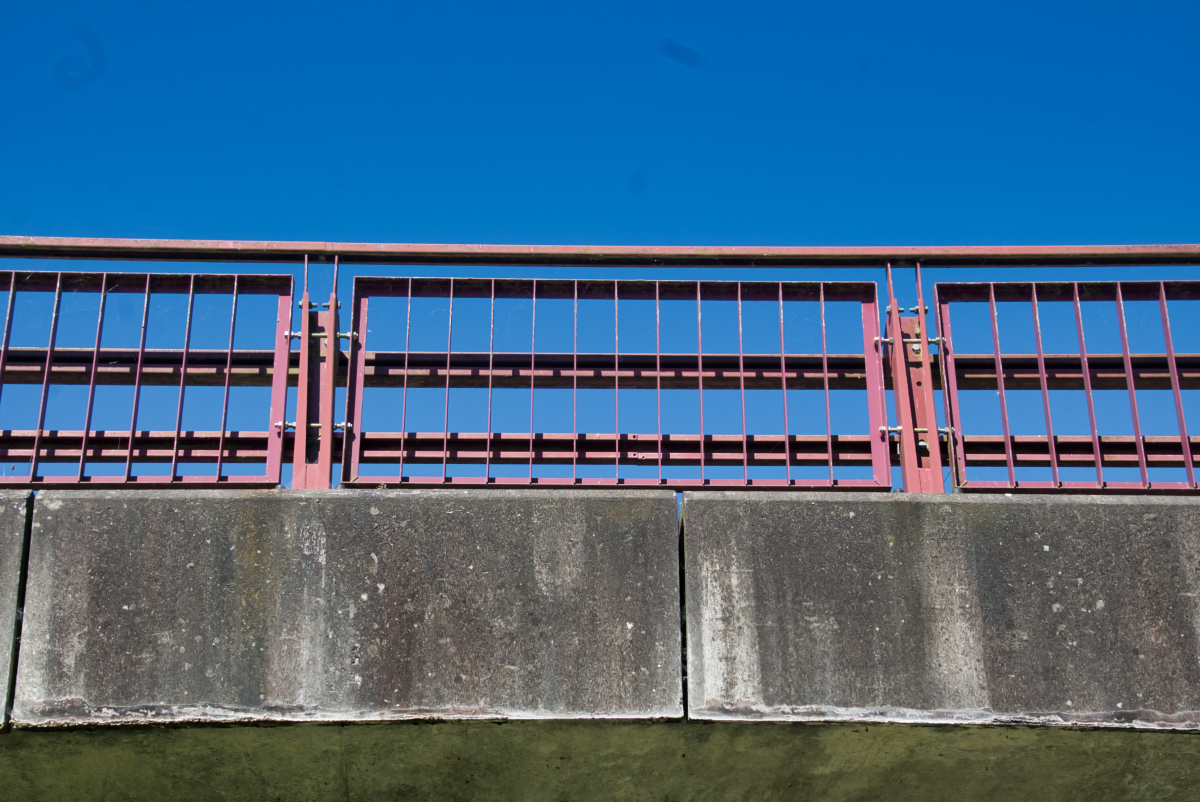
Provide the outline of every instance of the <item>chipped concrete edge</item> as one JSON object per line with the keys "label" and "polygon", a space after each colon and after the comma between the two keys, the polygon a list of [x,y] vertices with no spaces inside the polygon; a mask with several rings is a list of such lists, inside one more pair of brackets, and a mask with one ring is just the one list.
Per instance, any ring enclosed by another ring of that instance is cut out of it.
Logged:
{"label": "chipped concrete edge", "polygon": [[674,708],[629,713],[469,708],[449,708],[337,711],[290,707],[243,709],[214,705],[149,705],[126,707],[92,707],[83,700],[75,699],[68,705],[57,703],[43,715],[27,707],[14,716],[12,724],[17,729],[57,729],[86,726],[169,724],[304,723],[356,723],[402,721],[595,720],[626,720],[645,721],[684,720],[682,704]]}
{"label": "chipped concrete edge", "polygon": [[1105,713],[1091,713],[1087,712],[999,713],[989,710],[924,710],[888,707],[866,708],[846,708],[814,705],[795,707],[737,707],[731,706],[690,709],[689,718],[707,721],[844,723],[952,724],[1052,726],[1103,728],[1200,731],[1200,711],[1187,711],[1169,714],[1151,710],[1116,711]]}

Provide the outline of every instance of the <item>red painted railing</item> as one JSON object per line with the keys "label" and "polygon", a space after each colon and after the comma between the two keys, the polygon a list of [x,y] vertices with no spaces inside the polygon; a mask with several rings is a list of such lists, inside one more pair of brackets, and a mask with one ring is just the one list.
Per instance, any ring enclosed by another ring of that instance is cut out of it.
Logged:
{"label": "red painted railing", "polygon": [[[1167,304],[1200,296],[1192,282],[936,284],[931,315],[921,295],[920,268],[1198,265],[1200,246],[949,248],[685,248],[415,245],[122,240],[0,237],[0,257],[304,264],[306,281],[297,304],[290,275],[0,272],[7,308],[0,351],[0,416],[8,387],[37,387],[28,428],[0,431],[5,486],[275,486],[291,474],[291,487],[427,485],[890,488],[893,465],[908,492],[970,491],[1187,492],[1196,490],[1196,441],[1187,434],[1185,393],[1200,386],[1200,355],[1175,351]],[[343,263],[454,266],[867,268],[886,271],[888,299],[882,334],[874,282],[542,279],[355,278],[348,316],[339,315],[336,268]],[[274,298],[275,344],[253,350],[234,348],[239,299],[251,294]],[[143,296],[141,342],[135,347],[104,346],[105,301],[116,293]],[[145,321],[153,295],[187,297],[182,347],[148,347]],[[62,301],[78,291],[100,297],[92,344],[65,347],[57,335]],[[225,347],[192,348],[192,307],[205,295],[228,296],[231,307]],[[15,300],[25,292],[53,298],[44,345],[10,345]],[[1160,353],[1131,348],[1124,309],[1132,300],[1157,302],[1165,340]],[[1085,343],[1080,306],[1094,302],[1114,305],[1122,352],[1095,353]],[[1079,346],[1061,354],[1043,348],[1039,311],[1052,304],[1074,308]],[[1002,350],[997,304],[1029,305],[1035,345],[1030,354]],[[187,387],[223,387],[219,426],[199,432],[184,425]],[[126,384],[134,393],[129,425],[110,428],[93,426],[97,388]],[[1171,390],[1177,435],[1143,434],[1138,391]],[[47,404],[59,387],[87,387],[82,425],[69,430],[48,425]],[[1095,394],[1112,389],[1125,390],[1132,413],[1132,433],[1110,433],[1096,413]],[[230,425],[231,388],[263,386],[261,427],[249,432]],[[138,422],[145,387],[174,386],[172,426],[150,430]],[[1043,428],[1039,435],[1010,427],[1010,395],[1025,389],[1041,393]],[[1089,434],[1065,434],[1051,398],[1059,389],[1084,392]],[[991,353],[963,354],[950,330],[984,310],[992,336]],[[526,346],[498,345],[497,305],[527,304]],[[622,342],[621,312],[630,301],[653,311],[653,341]],[[982,389],[997,394],[1000,431],[979,430],[965,394]],[[854,346],[828,347],[826,311],[854,307]],[[814,310],[814,340],[799,346],[785,333],[785,310],[805,303]],[[612,307],[611,347],[586,347],[597,326],[580,318],[581,303]],[[309,298],[307,263],[330,262],[336,278],[327,304]],[[715,393],[735,393],[735,423],[716,431],[703,409]],[[413,301],[446,306],[442,343],[428,345],[429,317],[414,324]],[[707,310],[723,303],[730,314],[728,348],[706,342]],[[916,269],[917,305],[906,310],[897,303],[892,268]],[[536,401],[545,392],[570,393],[569,416],[551,425]],[[630,392],[653,393],[652,411],[634,426],[621,406]],[[472,393],[485,398],[486,414],[470,426],[454,405]],[[539,328],[538,314],[555,306],[569,311],[555,330]],[[692,322],[662,323],[662,311],[689,308]],[[779,331],[766,346],[742,338],[750,329]],[[693,345],[664,345],[663,336],[688,328]],[[847,416],[843,392],[865,399],[859,417]],[[440,415],[414,396],[439,391]],[[803,413],[792,404],[799,394],[821,400]],[[585,423],[606,405],[607,428]],[[474,345],[457,340],[456,329],[477,334]],[[698,416],[683,410],[678,399],[700,405]],[[419,406],[427,424],[413,423]]]}

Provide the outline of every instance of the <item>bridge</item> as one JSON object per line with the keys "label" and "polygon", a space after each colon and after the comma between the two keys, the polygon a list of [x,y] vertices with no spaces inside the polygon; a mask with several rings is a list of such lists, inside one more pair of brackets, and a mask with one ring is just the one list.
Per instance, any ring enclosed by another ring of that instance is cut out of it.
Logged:
{"label": "bridge", "polygon": [[0,353],[0,640],[7,692],[0,756],[6,781],[24,797],[433,798],[929,798],[1053,793],[1059,797],[1189,798],[1200,779],[1200,530],[1195,513],[1200,338],[1193,334],[1200,246],[961,248],[649,248],[160,241],[0,237],[0,301],[6,307]]}

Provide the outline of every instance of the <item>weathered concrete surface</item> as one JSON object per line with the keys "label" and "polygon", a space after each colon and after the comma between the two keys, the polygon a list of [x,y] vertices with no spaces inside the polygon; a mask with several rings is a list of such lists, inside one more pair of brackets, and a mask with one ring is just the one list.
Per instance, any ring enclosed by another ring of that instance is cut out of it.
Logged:
{"label": "weathered concrete surface", "polygon": [[633,800],[785,800],[925,802],[944,800],[1195,800],[1200,782],[1200,736],[1184,733],[1059,728],[703,722],[522,721],[505,723],[471,722],[159,728],[94,728],[86,730],[16,730],[0,736],[0,780],[6,800],[295,800],[299,802],[377,800]]}
{"label": "weathered concrete surface", "polygon": [[0,724],[7,724],[11,701],[9,694],[12,683],[12,671],[14,667],[14,650],[18,619],[18,598],[25,539],[28,491],[9,491],[0,491],[0,678],[3,682],[4,706],[0,714]]}
{"label": "weathered concrete surface", "polygon": [[682,715],[676,505],[674,493],[662,491],[340,491],[325,492],[231,491],[50,491],[39,494],[34,510],[25,623],[14,708],[17,726],[168,720],[359,720],[423,717],[668,717]]}
{"label": "weathered concrete surface", "polygon": [[1197,727],[1200,717],[1200,502],[1175,498],[741,493],[687,493],[684,499],[689,712],[696,718],[1074,723],[1134,727]]}

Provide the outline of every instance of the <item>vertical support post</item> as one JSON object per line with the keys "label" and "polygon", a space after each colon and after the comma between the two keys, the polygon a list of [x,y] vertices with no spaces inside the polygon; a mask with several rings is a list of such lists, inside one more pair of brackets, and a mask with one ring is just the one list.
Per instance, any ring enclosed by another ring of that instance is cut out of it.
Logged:
{"label": "vertical support post", "polygon": [[[281,480],[283,445],[286,434],[286,424],[287,390],[290,368],[292,306],[294,299],[294,282],[290,282],[287,293],[278,295],[275,346],[271,390],[271,400],[265,478],[278,485]],[[299,372],[303,375],[303,366]]]}
{"label": "vertical support post", "polygon": [[892,377],[894,406],[896,414],[902,481],[904,492],[923,492],[921,468],[917,453],[917,434],[909,376],[907,350],[903,341],[905,336],[893,287],[891,265],[887,266],[888,301],[886,337],[890,344],[886,352]]}
{"label": "vertical support post", "polygon": [[349,342],[349,365],[347,378],[346,419],[349,423],[343,434],[342,481],[357,481],[359,477],[362,443],[362,415],[365,378],[365,360],[368,329],[368,296],[359,292],[356,279],[352,292],[351,323],[352,336]]}
{"label": "vertical support post", "polygon": [[882,487],[891,487],[889,441],[887,431],[886,399],[883,366],[883,344],[880,337],[877,290],[872,290],[871,298],[861,300],[861,313],[863,337],[863,348],[868,397],[868,417],[871,435],[871,457],[874,483]]}
{"label": "vertical support post", "polygon": [[318,449],[316,475],[309,474],[309,487],[315,489],[328,489],[331,484],[334,431],[334,401],[337,373],[340,360],[339,316],[337,295],[338,275],[338,257],[334,256],[333,281],[327,311],[317,315],[319,324],[325,328],[321,346],[323,351],[320,370],[320,381],[318,411]]}

